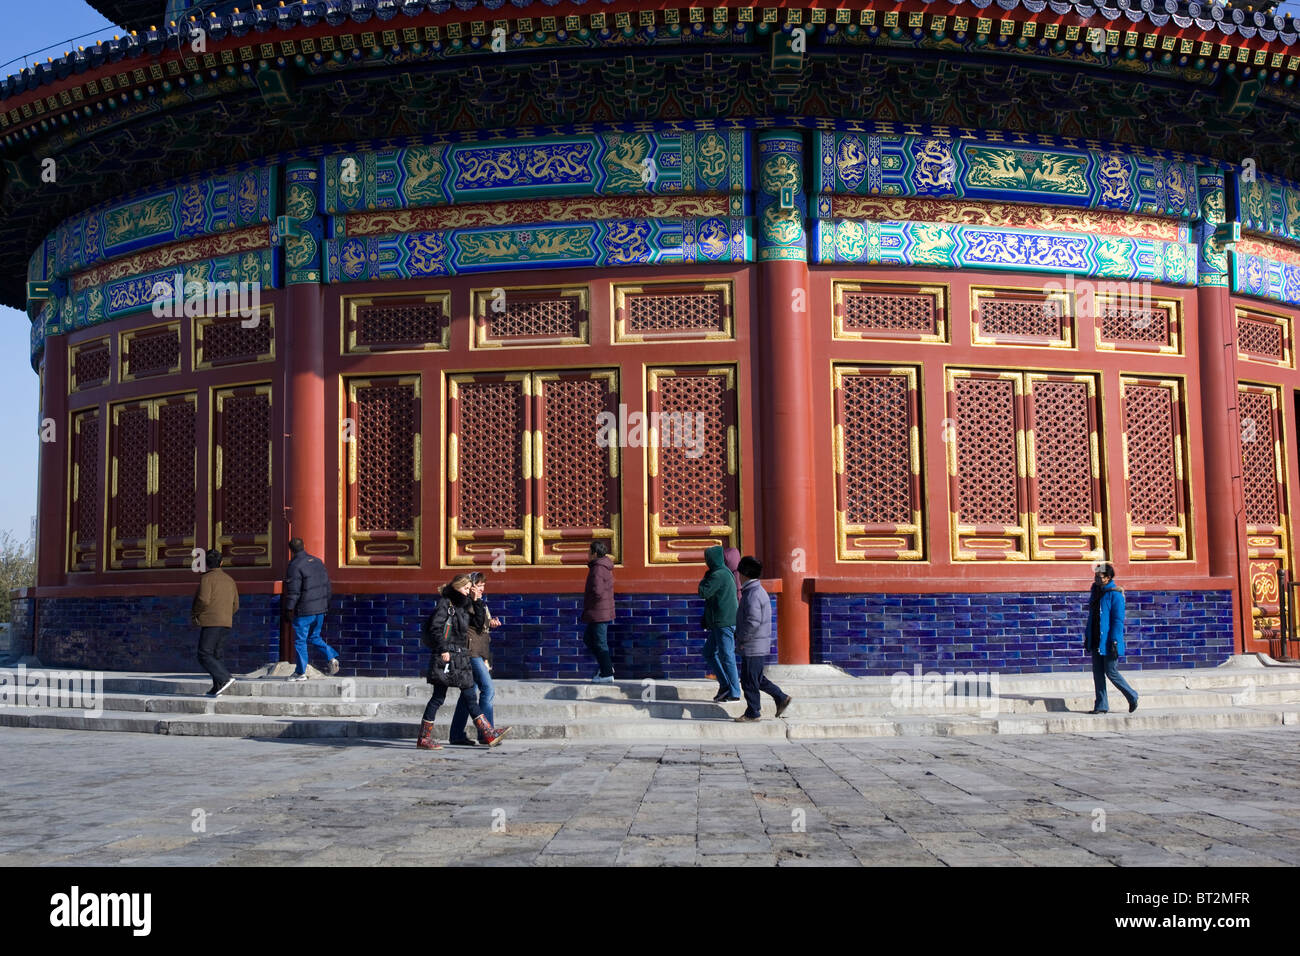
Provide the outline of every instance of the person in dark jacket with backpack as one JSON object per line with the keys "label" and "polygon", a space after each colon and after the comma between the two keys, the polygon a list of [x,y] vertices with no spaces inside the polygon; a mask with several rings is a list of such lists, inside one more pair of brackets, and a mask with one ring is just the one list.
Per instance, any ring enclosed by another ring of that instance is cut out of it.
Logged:
{"label": "person in dark jacket with backpack", "polygon": [[1104,714],[1108,712],[1107,677],[1128,701],[1130,713],[1137,709],[1139,696],[1118,672],[1118,659],[1124,655],[1126,649],[1124,635],[1125,599],[1122,591],[1114,582],[1114,567],[1108,563],[1097,566],[1089,600],[1088,619],[1085,634],[1085,645],[1091,656],[1095,690],[1094,708],[1089,714]]}
{"label": "person in dark jacket with backpack", "polygon": [[702,624],[709,632],[704,649],[705,660],[712,667],[719,684],[719,693],[712,699],[716,702],[739,701],[741,689],[735,655],[735,627],[738,604],[735,578],[725,563],[724,549],[719,545],[706,548],[704,554],[707,570],[697,589],[697,594],[706,601]]}
{"label": "person in dark jacket with backpack", "polygon": [[761,583],[762,564],[751,556],[740,558],[737,570],[743,582],[735,635],[737,652],[741,662],[740,668],[741,682],[747,706],[744,714],[737,718],[736,722],[750,722],[759,720],[761,715],[761,691],[771,695],[776,703],[776,716],[781,717],[792,701],[791,697],[764,676],[764,667],[770,652],[772,625],[770,597]]}
{"label": "person in dark jacket with backpack", "polygon": [[472,581],[469,575],[459,574],[441,590],[437,605],[425,623],[422,640],[433,654],[426,680],[435,687],[425,709],[416,746],[420,749],[443,749],[433,739],[434,723],[438,709],[445,701],[448,687],[458,688],[484,742],[490,746],[496,745],[509,728],[494,729],[479,706],[469,646]]}
{"label": "person in dark jacket with backpack", "polygon": [[584,608],[581,620],[585,623],[584,643],[598,663],[599,673],[594,679],[594,683],[614,683],[614,672],[607,641],[608,624],[614,619],[614,592],[613,561],[609,554],[608,546],[603,540],[595,540],[590,546],[587,576],[584,593]]}
{"label": "person in dark jacket with backpack", "polygon": [[307,553],[302,539],[295,537],[289,543],[291,555],[284,584],[282,599],[282,619],[293,626],[298,667],[290,681],[303,681],[307,679],[308,643],[320,648],[326,656],[329,674],[339,673],[339,654],[321,638],[324,618],[332,592],[327,570],[320,559]]}

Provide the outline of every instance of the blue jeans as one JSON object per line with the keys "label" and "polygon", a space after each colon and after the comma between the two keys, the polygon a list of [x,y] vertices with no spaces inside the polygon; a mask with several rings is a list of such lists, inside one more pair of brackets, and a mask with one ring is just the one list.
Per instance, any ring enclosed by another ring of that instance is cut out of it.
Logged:
{"label": "blue jeans", "polygon": [[[494,684],[485,661],[479,657],[472,657],[471,662],[476,686],[480,693],[478,705],[490,724],[494,724],[493,703],[495,695]],[[449,738],[456,741],[465,737],[466,722],[470,715],[469,699],[466,693],[461,692],[449,727]]]}
{"label": "blue jeans", "polygon": [[308,643],[318,647],[325,653],[327,661],[333,660],[339,656],[321,637],[324,614],[297,617],[292,621],[295,638],[295,649],[298,662],[297,674],[305,673],[308,663]]}
{"label": "blue jeans", "polygon": [[[445,701],[448,689],[445,685],[435,685],[434,689],[423,713],[422,719],[431,722],[436,720],[437,711]],[[458,705],[463,701],[472,717],[484,716],[477,702],[477,690],[473,685],[468,688],[460,690]]]}
{"label": "blue jeans", "polygon": [[614,672],[607,641],[608,622],[588,622],[585,627],[584,642],[588,650],[596,659],[599,669],[599,676],[604,677],[613,676]]}
{"label": "blue jeans", "polygon": [[1100,711],[1109,711],[1106,679],[1108,678],[1123,695],[1131,707],[1138,700],[1138,695],[1118,672],[1118,656],[1102,656],[1093,652],[1092,663],[1096,698],[1094,709]]}
{"label": "blue jeans", "polygon": [[711,628],[704,646],[704,659],[713,669],[719,683],[719,693],[725,692],[726,696],[740,698],[742,690],[735,655],[734,626]]}

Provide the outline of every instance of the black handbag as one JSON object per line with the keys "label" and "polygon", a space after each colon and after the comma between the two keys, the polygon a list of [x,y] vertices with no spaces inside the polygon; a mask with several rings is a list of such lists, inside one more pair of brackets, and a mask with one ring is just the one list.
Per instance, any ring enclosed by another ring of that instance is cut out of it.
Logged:
{"label": "black handbag", "polygon": [[[430,666],[429,677],[435,683],[446,687],[456,686],[452,676],[450,654],[448,661],[442,661],[432,642],[426,639],[425,643],[434,651],[434,657]],[[442,647],[448,647],[448,641],[452,620],[449,613],[444,631],[442,643]],[[427,634],[429,630],[427,624],[425,629]]]}

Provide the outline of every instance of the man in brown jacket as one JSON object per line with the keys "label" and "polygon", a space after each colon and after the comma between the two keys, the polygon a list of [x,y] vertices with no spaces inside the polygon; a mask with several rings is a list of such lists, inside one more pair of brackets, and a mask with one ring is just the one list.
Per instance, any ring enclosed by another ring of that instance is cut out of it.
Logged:
{"label": "man in brown jacket", "polygon": [[198,652],[199,663],[213,677],[213,686],[207,695],[211,697],[218,697],[236,681],[221,659],[224,643],[231,633],[234,613],[238,612],[239,602],[236,583],[228,574],[220,569],[223,557],[219,550],[208,550],[205,555],[206,570],[202,575],[192,607],[192,623],[200,629]]}

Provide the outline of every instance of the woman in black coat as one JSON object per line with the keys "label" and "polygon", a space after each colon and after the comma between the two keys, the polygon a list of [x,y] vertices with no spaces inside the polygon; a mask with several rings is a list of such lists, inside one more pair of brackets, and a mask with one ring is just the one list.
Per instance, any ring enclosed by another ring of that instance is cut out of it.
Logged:
{"label": "woman in black coat", "polygon": [[421,749],[441,749],[441,745],[433,742],[433,729],[437,711],[444,702],[449,687],[458,687],[482,739],[489,745],[496,745],[509,728],[494,729],[479,705],[469,653],[469,615],[472,604],[470,597],[472,582],[468,575],[460,574],[441,590],[438,603],[424,626],[424,644],[434,652],[426,680],[435,687],[424,712],[417,747]]}

